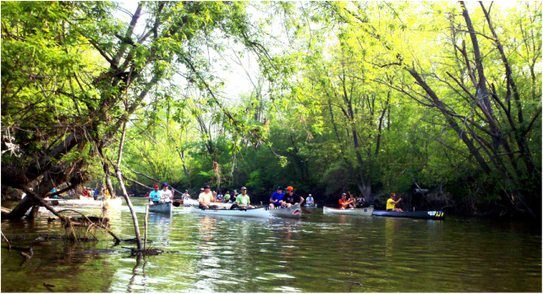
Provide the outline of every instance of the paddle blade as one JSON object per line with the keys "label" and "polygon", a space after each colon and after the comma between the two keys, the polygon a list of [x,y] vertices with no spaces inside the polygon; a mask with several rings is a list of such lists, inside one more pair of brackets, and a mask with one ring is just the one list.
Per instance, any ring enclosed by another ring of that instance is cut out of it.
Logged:
{"label": "paddle blade", "polygon": [[178,202],[173,202],[173,206],[178,207],[180,206],[180,203]]}
{"label": "paddle blade", "polygon": [[301,208],[304,213],[312,214],[311,213],[311,211],[303,207]]}

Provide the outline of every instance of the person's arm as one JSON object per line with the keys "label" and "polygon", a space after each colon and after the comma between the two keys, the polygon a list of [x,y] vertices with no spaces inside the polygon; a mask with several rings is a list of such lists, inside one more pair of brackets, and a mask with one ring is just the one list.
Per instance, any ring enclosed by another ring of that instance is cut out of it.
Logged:
{"label": "person's arm", "polygon": [[305,197],[299,196],[300,200],[299,205],[301,206],[305,199],[303,198]]}

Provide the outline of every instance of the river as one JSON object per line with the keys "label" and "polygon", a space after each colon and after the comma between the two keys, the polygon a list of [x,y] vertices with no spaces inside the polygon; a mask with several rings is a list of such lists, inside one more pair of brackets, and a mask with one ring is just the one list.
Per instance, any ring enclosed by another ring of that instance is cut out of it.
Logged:
{"label": "river", "polygon": [[[6,242],[2,242],[1,288],[2,292],[194,292],[542,292],[542,243],[541,230],[525,223],[504,222],[449,216],[443,221],[354,216],[323,215],[322,209],[314,209],[299,220],[274,218],[260,219],[195,215],[182,208],[175,208],[172,217],[150,213],[148,236],[154,242],[148,246],[174,252],[140,258],[130,256],[128,248],[136,245],[124,243],[116,246],[108,234],[98,234],[100,242],[68,242],[43,237],[64,234],[64,228],[57,222],[48,222],[49,213],[42,213],[36,221],[2,221],[2,231],[14,245],[23,247],[34,243],[32,258],[27,259],[17,250],[8,250]],[[123,239],[134,238],[132,221],[128,206],[107,211],[113,232]],[[144,199],[132,198],[143,233]],[[82,210],[90,215],[99,215],[100,211]]]}

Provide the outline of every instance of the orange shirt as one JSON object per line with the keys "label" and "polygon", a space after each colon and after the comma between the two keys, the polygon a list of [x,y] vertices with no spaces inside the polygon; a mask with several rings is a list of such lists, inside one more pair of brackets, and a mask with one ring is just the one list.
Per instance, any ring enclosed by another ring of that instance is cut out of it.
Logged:
{"label": "orange shirt", "polygon": [[342,200],[344,199],[340,199],[339,201],[340,207],[340,209],[343,209],[348,207],[349,203],[349,199],[345,199],[345,201]]}

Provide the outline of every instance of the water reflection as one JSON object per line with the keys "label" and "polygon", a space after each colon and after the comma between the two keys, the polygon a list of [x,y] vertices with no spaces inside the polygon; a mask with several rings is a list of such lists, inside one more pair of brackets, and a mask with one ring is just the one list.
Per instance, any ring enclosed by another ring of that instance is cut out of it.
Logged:
{"label": "water reflection", "polygon": [[[55,285],[54,291],[67,292],[153,292],[170,293],[204,291],[215,292],[483,292],[493,291],[541,292],[541,232],[526,229],[521,225],[498,225],[484,221],[455,222],[453,218],[441,221],[325,215],[318,208],[300,219],[248,219],[239,217],[194,215],[178,208],[173,215],[149,214],[149,238],[155,241],[153,247],[177,252],[142,258],[132,257],[125,253],[93,254],[94,249],[114,248],[110,237],[101,242],[74,243],[51,240],[34,241],[41,232],[63,234],[63,228],[58,223],[39,220],[30,224],[26,222],[2,222],[2,230],[6,235],[27,234],[27,239],[16,240],[20,246],[36,242],[35,255],[23,264],[24,259],[19,252],[2,248],[2,292],[45,292],[44,283]],[[114,232],[123,238],[133,238],[134,234],[130,212],[124,207],[118,212],[108,212]],[[135,202],[137,214],[143,230],[144,204]],[[134,244],[121,244],[128,248]]]}

